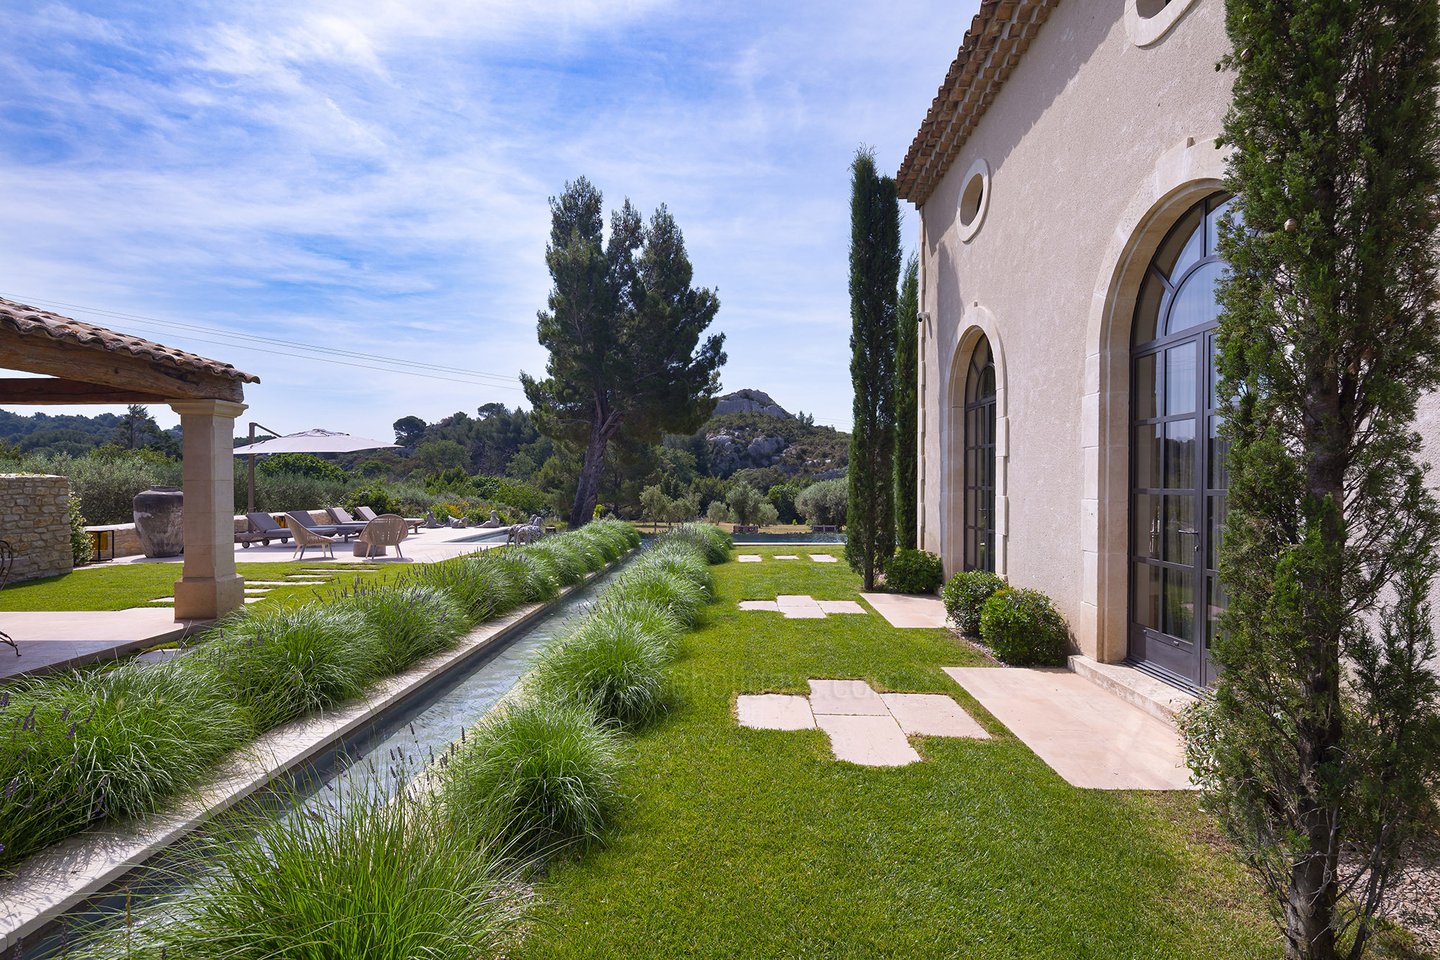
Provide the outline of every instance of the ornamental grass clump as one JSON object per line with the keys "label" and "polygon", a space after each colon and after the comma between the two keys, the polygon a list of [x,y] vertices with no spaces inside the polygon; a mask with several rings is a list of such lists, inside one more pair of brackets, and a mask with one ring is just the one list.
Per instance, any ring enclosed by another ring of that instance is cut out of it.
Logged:
{"label": "ornamental grass clump", "polygon": [[505,547],[487,552],[494,564],[505,569],[510,577],[519,585],[524,602],[531,603],[546,601],[552,599],[558,594],[560,586],[552,565],[544,558],[526,548]]}
{"label": "ornamental grass clump", "polygon": [[671,657],[665,639],[652,635],[641,626],[613,611],[596,610],[569,633],[542,653],[529,680],[535,697],[582,706],[594,711],[599,719],[633,727],[644,726],[664,713],[668,694],[664,669]]}
{"label": "ornamental grass clump", "polygon": [[457,833],[470,836],[483,845],[523,858],[550,854],[562,848],[587,845],[600,839],[615,803],[621,754],[619,737],[613,726],[601,724],[587,705],[527,698],[489,716],[467,737],[465,745],[448,759],[439,791],[442,807]]}
{"label": "ornamental grass clump", "polygon": [[667,606],[655,600],[617,590],[611,590],[606,593],[595,607],[595,612],[614,617],[621,622],[641,631],[663,646],[669,656],[674,656],[678,649],[679,642],[685,631],[685,626],[677,615]]}
{"label": "ornamental grass clump", "polygon": [[714,565],[726,562],[733,547],[733,538],[714,525],[707,523],[686,523],[665,534],[663,539],[668,542],[682,542],[692,544],[701,550],[707,563]]}
{"label": "ornamental grass clump", "polygon": [[698,621],[700,612],[709,599],[706,590],[686,577],[657,565],[638,563],[616,578],[613,591],[633,599],[646,601],[669,610],[687,628],[694,627]]}
{"label": "ornamental grass clump", "polygon": [[998,590],[982,605],[980,617],[980,638],[1002,662],[1015,666],[1041,665],[1058,666],[1065,664],[1069,649],[1069,635],[1065,621],[1045,594],[1035,589],[1006,589]]}
{"label": "ornamental grass clump", "polygon": [[382,645],[360,611],[344,604],[326,605],[314,603],[292,608],[273,608],[234,619],[196,653],[197,667],[207,673],[225,694],[245,709],[255,732],[262,732],[303,715],[336,705],[360,695],[369,681],[384,674]]}
{"label": "ornamental grass clump", "polygon": [[980,612],[983,605],[993,594],[1007,586],[1005,578],[988,571],[975,570],[957,573],[946,584],[942,592],[942,599],[949,617],[961,632],[969,636],[977,636],[980,629]]}
{"label": "ornamental grass clump", "polygon": [[714,598],[714,579],[702,552],[693,545],[681,542],[661,541],[651,548],[640,561],[639,565],[642,569],[657,568],[684,578],[703,591],[707,601]]}
{"label": "ornamental grass clump", "polygon": [[520,604],[521,584],[480,560],[483,554],[458,557],[417,567],[410,574],[408,581],[440,589],[452,596],[460,605],[472,627]]}
{"label": "ornamental grass clump", "polygon": [[526,551],[539,556],[550,563],[559,582],[563,585],[574,585],[584,578],[587,569],[584,555],[567,541],[555,537],[527,546]]}
{"label": "ornamental grass clump", "polygon": [[457,600],[450,594],[438,588],[418,583],[398,583],[375,586],[361,585],[345,598],[345,602],[358,612],[379,641],[379,668],[386,675],[398,673],[429,655],[451,648],[469,628],[468,618]]}
{"label": "ornamental grass clump", "polygon": [[522,906],[514,890],[514,870],[452,828],[436,805],[402,790],[392,799],[379,792],[353,792],[326,808],[301,810],[288,817],[249,816],[195,853],[209,874],[168,916],[156,916],[75,955],[180,960],[319,960],[323,958],[364,958],[368,960],[470,960],[501,955],[516,933]]}
{"label": "ornamental grass clump", "polygon": [[105,817],[145,814],[157,810],[168,798],[199,783],[214,762],[243,742],[248,732],[244,714],[208,678],[182,664],[145,664],[134,662],[109,670],[85,671],[71,676],[42,680],[0,691],[0,868]]}

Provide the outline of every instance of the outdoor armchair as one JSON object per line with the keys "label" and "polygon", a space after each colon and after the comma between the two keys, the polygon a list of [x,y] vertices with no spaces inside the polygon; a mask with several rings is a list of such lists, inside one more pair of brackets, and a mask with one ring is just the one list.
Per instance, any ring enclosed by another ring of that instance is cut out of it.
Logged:
{"label": "outdoor armchair", "polygon": [[406,519],[393,513],[379,516],[368,522],[358,538],[358,542],[366,545],[365,558],[370,558],[378,547],[383,555],[384,548],[394,546],[397,555],[404,558],[399,545],[408,536],[408,525]]}
{"label": "outdoor armchair", "polygon": [[289,520],[296,543],[295,551],[292,555],[292,559],[303,559],[304,552],[307,547],[320,547],[323,556],[328,553],[333,560],[333,548],[334,538],[321,533],[300,519],[301,512],[291,512],[286,515]]}
{"label": "outdoor armchair", "polygon": [[[378,519],[378,515],[373,510],[367,506],[357,506],[356,511],[362,520],[371,521]],[[420,525],[425,522],[423,518],[402,518],[412,531],[418,533]],[[387,516],[396,516],[393,514],[387,514]]]}

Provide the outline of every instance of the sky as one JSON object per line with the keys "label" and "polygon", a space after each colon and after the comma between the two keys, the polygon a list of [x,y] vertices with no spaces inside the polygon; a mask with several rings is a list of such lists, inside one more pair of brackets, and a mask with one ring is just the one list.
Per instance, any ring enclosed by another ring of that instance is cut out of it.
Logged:
{"label": "sky", "polygon": [[[897,169],[977,8],[977,0],[696,4],[650,0],[292,0],[288,2],[121,0],[65,5],[8,0],[0,51],[0,295],[229,362],[262,378],[245,390],[251,418],[284,434],[320,426],[390,440],[393,420],[413,414],[429,421],[494,402],[524,405],[518,372],[543,375],[546,354],[534,330],[551,283],[544,264],[550,198],[583,175],[604,191],[607,210],[630,198],[645,214],[665,203],[684,232],[696,283],[716,290],[722,305],[712,329],[727,336],[723,389],[761,388],[785,407],[847,430],[851,420],[848,335],[849,165],[858,146],[873,147],[882,170]],[[914,248],[918,218],[905,203],[904,245]],[[52,412],[97,412],[106,408],[45,408]],[[155,408],[162,426],[178,418]]]}

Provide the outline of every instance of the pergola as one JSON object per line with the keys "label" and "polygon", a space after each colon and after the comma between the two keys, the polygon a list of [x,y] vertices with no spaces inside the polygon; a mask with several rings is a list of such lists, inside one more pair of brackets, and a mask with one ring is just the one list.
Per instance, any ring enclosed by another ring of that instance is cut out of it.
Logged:
{"label": "pergola", "polygon": [[182,578],[175,585],[175,619],[212,619],[243,605],[243,581],[236,571],[234,555],[233,421],[245,410],[243,385],[260,379],[224,363],[0,298],[0,368],[42,375],[23,378],[0,378],[0,405],[65,404],[167,404],[180,415],[183,434],[182,452],[184,556]]}

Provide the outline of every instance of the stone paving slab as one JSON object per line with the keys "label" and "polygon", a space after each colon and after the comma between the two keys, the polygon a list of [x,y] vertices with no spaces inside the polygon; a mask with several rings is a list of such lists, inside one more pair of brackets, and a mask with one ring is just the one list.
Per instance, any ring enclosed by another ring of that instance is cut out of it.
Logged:
{"label": "stone paving slab", "polygon": [[758,555],[741,554],[736,557],[737,561],[743,563],[757,563],[762,561],[762,557]]}
{"label": "stone paving slab", "polygon": [[55,612],[0,612],[0,629],[9,633],[18,643],[21,653],[18,658],[8,647],[0,647],[0,681],[26,675],[43,675],[92,663],[119,659],[146,647],[186,637],[206,625],[200,621],[175,622],[173,607],[145,606],[116,611]]}
{"label": "stone paving slab", "polygon": [[953,678],[1067,782],[1081,788],[1128,790],[1194,790],[1184,759],[1180,738],[1174,726],[1158,719],[1077,674],[1061,669],[989,668],[943,668]]}
{"label": "stone paving slab", "polygon": [[738,605],[740,610],[747,611],[781,612],[775,601],[767,600],[741,600]]}
{"label": "stone paving slab", "polygon": [[879,695],[907,736],[937,736],[988,739],[990,735],[949,696],[933,694],[886,693]]}
{"label": "stone paving slab", "polygon": [[864,680],[824,680],[810,679],[809,683],[811,708],[815,715],[862,715],[889,716],[889,711],[884,701]]}
{"label": "stone paving slab", "polygon": [[941,600],[936,597],[878,593],[861,593],[863,598],[894,627],[903,629],[918,628],[945,628],[947,615]]}
{"label": "stone paving slab", "polygon": [[901,766],[920,761],[920,756],[909,743],[896,720],[887,713],[882,716],[816,715],[816,723],[829,737],[833,754],[837,759],[867,766]]}
{"label": "stone paving slab", "polygon": [[800,558],[796,555],[775,555],[774,559],[779,560],[797,560]]}
{"label": "stone paving slab", "polygon": [[812,597],[805,595],[781,595],[776,598],[776,604],[784,616],[789,619],[823,619],[825,614],[817,602]]}
{"label": "stone paving slab", "polygon": [[838,562],[837,558],[833,555],[829,554],[810,554],[810,559],[815,562],[822,563],[833,563]]}
{"label": "stone paving slab", "polygon": [[868,612],[857,602],[844,600],[835,601],[821,600],[817,602],[822,611],[827,614],[864,614]]}
{"label": "stone paving slab", "polygon": [[737,698],[737,718],[740,726],[760,729],[785,730],[815,729],[815,720],[807,697],[796,695],[764,694],[760,695],[742,695]]}

